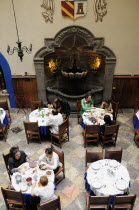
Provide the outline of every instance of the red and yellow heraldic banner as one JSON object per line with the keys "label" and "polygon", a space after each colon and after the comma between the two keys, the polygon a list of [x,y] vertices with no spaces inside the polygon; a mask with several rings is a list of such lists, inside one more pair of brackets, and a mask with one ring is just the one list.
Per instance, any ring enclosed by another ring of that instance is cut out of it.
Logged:
{"label": "red and yellow heraldic banner", "polygon": [[87,12],[87,0],[73,0],[67,1],[69,0],[65,0],[61,1],[61,3],[62,15],[66,17],[71,17],[69,18],[75,19],[79,17],[85,16]]}

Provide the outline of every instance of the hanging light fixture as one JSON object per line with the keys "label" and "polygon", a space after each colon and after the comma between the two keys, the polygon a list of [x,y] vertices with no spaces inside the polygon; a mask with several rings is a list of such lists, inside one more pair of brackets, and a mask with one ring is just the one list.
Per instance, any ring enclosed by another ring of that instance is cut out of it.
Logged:
{"label": "hanging light fixture", "polygon": [[23,59],[24,54],[23,51],[26,51],[29,55],[32,51],[32,44],[30,44],[30,48],[28,48],[25,46],[22,47],[22,43],[19,38],[19,36],[17,24],[15,11],[14,4],[13,0],[12,1],[13,9],[15,22],[17,35],[18,41],[16,42],[18,46],[19,47],[14,47],[13,50],[11,50],[9,44],[7,48],[7,52],[10,56],[11,55],[16,51],[18,52],[18,57],[19,55],[21,62]]}

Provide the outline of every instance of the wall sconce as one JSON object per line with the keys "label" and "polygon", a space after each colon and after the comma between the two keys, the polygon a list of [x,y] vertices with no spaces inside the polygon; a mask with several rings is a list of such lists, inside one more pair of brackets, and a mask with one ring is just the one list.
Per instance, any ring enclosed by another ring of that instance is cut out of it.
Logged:
{"label": "wall sconce", "polygon": [[52,58],[48,63],[48,65],[50,69],[50,70],[53,74],[55,70],[57,70],[60,63],[60,60],[59,62],[57,58],[54,62],[54,59]]}
{"label": "wall sconce", "polygon": [[98,70],[100,66],[102,61],[100,57],[97,55],[95,55],[93,59],[92,57],[89,61],[90,68],[95,71],[97,71],[97,68]]}

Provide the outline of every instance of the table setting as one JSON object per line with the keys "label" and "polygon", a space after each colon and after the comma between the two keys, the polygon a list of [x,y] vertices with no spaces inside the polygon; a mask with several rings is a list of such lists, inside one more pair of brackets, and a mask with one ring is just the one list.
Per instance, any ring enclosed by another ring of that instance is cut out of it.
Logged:
{"label": "table setting", "polygon": [[130,179],[129,174],[126,168],[120,163],[115,160],[108,159],[104,159],[95,162],[91,164],[87,171],[86,179],[87,183],[88,184],[90,189],[93,193],[94,194],[98,196],[120,195],[122,195],[129,192],[129,187]]}
{"label": "table setting", "polygon": [[55,178],[53,170],[47,169],[46,166],[47,166],[45,162],[41,161],[41,162],[39,165],[37,161],[30,161],[32,162],[27,162],[18,167],[18,172],[15,172],[12,176],[11,180],[12,186],[16,191],[21,191],[25,194],[31,194],[31,190],[32,186],[33,183],[37,182],[37,186],[40,187],[41,187],[41,184],[39,182],[41,176],[46,175],[48,179],[49,180],[53,182]]}
{"label": "table setting", "polygon": [[104,120],[104,116],[107,115],[109,115],[111,119],[112,120],[113,120],[113,116],[112,114],[107,112],[107,110],[99,108],[93,107],[91,110],[84,112],[82,116],[83,120],[83,123],[86,125],[100,124],[101,125],[105,124]]}

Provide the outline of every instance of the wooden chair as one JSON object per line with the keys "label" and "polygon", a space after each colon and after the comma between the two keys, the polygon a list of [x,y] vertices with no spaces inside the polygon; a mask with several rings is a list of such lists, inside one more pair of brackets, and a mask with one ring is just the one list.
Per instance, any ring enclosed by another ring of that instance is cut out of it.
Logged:
{"label": "wooden chair", "polygon": [[[59,126],[59,130],[58,134],[52,134],[51,132],[50,136],[51,134],[51,143],[52,143],[60,147],[61,149],[62,147],[62,143],[65,141],[69,141],[69,127],[68,118],[60,125]],[[57,143],[55,140],[54,142],[53,137],[59,141]]]}
{"label": "wooden chair", "polygon": [[115,147],[116,145],[117,138],[118,134],[119,126],[117,123],[117,125],[105,126],[105,130],[103,135],[101,132],[100,141],[100,142],[102,146],[103,149],[105,145],[105,144],[109,143],[113,143]]}
{"label": "wooden chair", "polygon": [[106,150],[105,148],[105,154],[104,158],[107,159],[113,159],[121,163],[122,159],[122,155],[123,149],[117,150]]}
{"label": "wooden chair", "polygon": [[17,107],[18,107],[17,114],[18,114],[21,109],[24,113],[25,114],[26,114],[25,107],[26,107],[26,103],[25,96],[22,94],[18,95],[15,95],[15,99]]}
{"label": "wooden chair", "polygon": [[33,139],[38,139],[41,145],[41,140],[40,133],[38,125],[38,122],[24,122],[24,126],[27,140],[28,145],[29,143],[29,141]]}
{"label": "wooden chair", "polygon": [[10,110],[8,104],[8,102],[6,101],[1,101],[0,104],[0,108],[3,108],[5,110],[8,117],[9,123],[8,124],[8,128],[10,125],[12,120],[11,119]]}
{"label": "wooden chair", "polygon": [[4,140],[5,142],[7,138],[7,128],[5,124],[3,128],[2,126],[1,119],[0,121],[0,138],[1,136]]}
{"label": "wooden chair", "polygon": [[85,166],[85,170],[89,169],[88,168],[88,163],[92,163],[99,160],[103,159],[103,150],[100,152],[88,152],[86,149],[86,157]]}
{"label": "wooden chair", "polygon": [[136,98],[134,106],[134,113],[136,113],[139,109],[139,99],[137,98]]}
{"label": "wooden chair", "polygon": [[87,207],[88,210],[92,209],[93,210],[93,209],[96,210],[103,210],[101,209],[109,210],[110,200],[110,196],[92,196],[88,195],[86,199]]}
{"label": "wooden chair", "polygon": [[1,189],[3,196],[7,209],[14,209],[12,210],[21,209],[26,210],[26,207],[24,201],[23,196],[21,192],[18,192],[13,190],[5,189],[1,187]]}
{"label": "wooden chair", "polygon": [[51,200],[45,203],[41,204],[40,203],[37,207],[37,210],[61,210],[61,207],[60,198],[58,195],[58,198],[54,200]]}
{"label": "wooden chair", "polygon": [[100,125],[87,125],[85,126],[84,135],[84,147],[86,147],[87,143],[90,142],[96,142],[97,146],[98,146],[99,137],[100,129]]}
{"label": "wooden chair", "polygon": [[31,107],[31,111],[32,111],[36,109],[41,108],[39,109],[43,108],[43,104],[42,101],[31,101],[30,105]]}
{"label": "wooden chair", "polygon": [[139,130],[135,129],[134,130],[134,140],[138,148],[139,148]]}
{"label": "wooden chair", "polygon": [[81,105],[81,101],[77,100],[76,105],[77,110],[77,114],[78,124],[80,123],[81,113],[80,115]]}
{"label": "wooden chair", "polygon": [[117,102],[111,101],[113,110],[113,119],[115,122],[116,123],[118,112],[119,106],[119,102]]}
{"label": "wooden chair", "polygon": [[51,145],[51,147],[54,153],[55,152],[59,157],[59,161],[61,165],[59,166],[58,170],[55,174],[55,178],[56,177],[62,172],[63,174],[62,178],[57,180],[56,183],[57,184],[63,180],[64,178],[65,180],[65,171],[64,156],[64,152],[62,152],[64,151],[60,152],[57,150]]}
{"label": "wooden chair", "polygon": [[112,210],[116,210],[120,209],[118,210],[125,209],[131,210],[133,209],[136,198],[136,195],[125,195],[123,196],[115,196],[114,201],[111,208]]}
{"label": "wooden chair", "polygon": [[4,160],[5,166],[6,167],[9,178],[11,181],[11,176],[8,164],[8,160],[10,156],[9,152],[8,154],[4,155],[3,153],[2,155]]}

